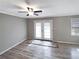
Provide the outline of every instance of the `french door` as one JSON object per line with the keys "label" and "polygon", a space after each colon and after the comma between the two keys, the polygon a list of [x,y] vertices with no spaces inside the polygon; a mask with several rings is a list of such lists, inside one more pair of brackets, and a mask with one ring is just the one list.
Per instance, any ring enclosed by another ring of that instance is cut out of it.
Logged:
{"label": "french door", "polygon": [[52,34],[53,30],[51,29],[53,28],[52,24],[53,26],[52,22],[53,24],[52,20],[43,20],[41,21],[35,21],[34,24],[34,38],[37,39],[50,40],[52,39],[53,35]]}

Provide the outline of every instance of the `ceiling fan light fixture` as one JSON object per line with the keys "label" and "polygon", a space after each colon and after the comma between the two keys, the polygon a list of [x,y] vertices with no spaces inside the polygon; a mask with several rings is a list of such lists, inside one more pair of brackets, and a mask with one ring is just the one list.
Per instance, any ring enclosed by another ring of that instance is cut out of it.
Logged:
{"label": "ceiling fan light fixture", "polygon": [[33,15],[33,12],[29,12],[28,11],[29,15]]}
{"label": "ceiling fan light fixture", "polygon": [[27,9],[29,12],[33,12],[34,11],[33,8],[27,7]]}

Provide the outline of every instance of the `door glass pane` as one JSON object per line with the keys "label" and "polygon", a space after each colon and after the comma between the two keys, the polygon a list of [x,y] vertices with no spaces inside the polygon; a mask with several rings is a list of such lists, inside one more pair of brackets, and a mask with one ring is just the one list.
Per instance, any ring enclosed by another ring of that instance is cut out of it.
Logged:
{"label": "door glass pane", "polygon": [[44,23],[44,38],[46,39],[50,39],[50,23]]}
{"label": "door glass pane", "polygon": [[35,32],[35,37],[39,39],[43,36],[40,35],[42,34],[41,31],[41,23],[36,23],[35,26],[36,31],[35,29],[36,34]]}

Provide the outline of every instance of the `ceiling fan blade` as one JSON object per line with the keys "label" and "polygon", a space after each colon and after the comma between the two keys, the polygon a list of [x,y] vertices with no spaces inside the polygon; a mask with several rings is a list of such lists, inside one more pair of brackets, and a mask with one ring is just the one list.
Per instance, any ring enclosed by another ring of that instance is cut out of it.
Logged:
{"label": "ceiling fan blade", "polygon": [[27,7],[27,10],[31,12],[33,12],[33,8]]}
{"label": "ceiling fan blade", "polygon": [[41,10],[36,10],[38,11],[34,11],[34,13],[39,13],[43,11]]}
{"label": "ceiling fan blade", "polygon": [[29,16],[29,14],[25,15],[28,16]]}
{"label": "ceiling fan blade", "polygon": [[17,11],[20,13],[29,13],[26,11]]}

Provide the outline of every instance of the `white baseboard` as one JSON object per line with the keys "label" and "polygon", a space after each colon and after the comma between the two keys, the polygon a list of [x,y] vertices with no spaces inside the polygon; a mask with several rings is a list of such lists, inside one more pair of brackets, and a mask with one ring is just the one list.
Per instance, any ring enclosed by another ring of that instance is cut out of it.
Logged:
{"label": "white baseboard", "polygon": [[6,52],[14,47],[18,45],[24,41],[27,39],[25,39],[17,43],[11,47],[1,52],[0,55],[4,54]]}
{"label": "white baseboard", "polygon": [[70,44],[74,44],[79,45],[79,43],[74,42],[70,42],[58,41],[53,41],[56,42],[61,43]]}

